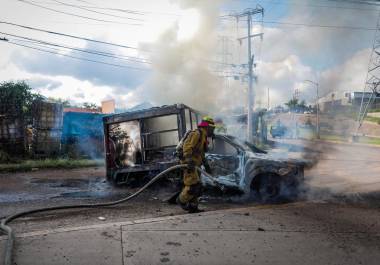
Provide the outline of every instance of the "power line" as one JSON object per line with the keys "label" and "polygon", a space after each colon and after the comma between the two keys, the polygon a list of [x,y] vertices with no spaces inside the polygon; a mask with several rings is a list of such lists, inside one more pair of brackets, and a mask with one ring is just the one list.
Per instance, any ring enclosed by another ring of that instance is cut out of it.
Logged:
{"label": "power line", "polygon": [[[142,15],[153,14],[160,15],[173,16],[180,17],[181,15],[179,14],[163,12],[149,11],[145,10],[145,11],[140,10],[136,10],[119,8],[105,7],[101,7],[97,5],[94,5],[88,2],[85,3],[89,4],[91,5],[74,5],[78,7],[93,9],[98,10],[107,10],[117,12],[132,14],[137,15]],[[49,2],[46,2],[32,1],[34,3],[44,4],[57,5],[63,5],[61,4]]]}
{"label": "power line", "polygon": [[25,41],[33,43],[38,43],[43,45],[43,47],[50,46],[58,47],[76,51],[84,53],[92,54],[111,58],[134,62],[141,63],[151,64],[152,63],[145,60],[141,60],[140,58],[136,57],[121,55],[114,54],[112,53],[94,50],[88,49],[84,49],[76,47],[68,46],[60,44],[48,42],[36,39],[8,33],[2,32],[0,32],[0,34],[2,34],[13,37],[19,38]]}
{"label": "power line", "polygon": [[34,3],[29,1],[23,0],[18,0],[18,1],[34,6],[51,11],[55,12],[72,16],[86,19],[91,20],[103,22],[118,24],[129,25],[136,26],[140,26],[143,24],[135,24],[122,22],[106,20],[89,17],[80,15],[73,13],[62,11],[47,7]]}
{"label": "power line", "polygon": [[[376,31],[376,28],[363,27],[349,26],[326,25],[318,24],[297,23],[289,22],[273,21],[259,20],[253,20],[253,22],[267,24],[274,24],[288,26],[306,27],[313,28],[324,28],[342,30],[355,30],[372,31]],[[220,18],[223,19],[235,20],[235,18],[231,15],[227,15]],[[239,22],[246,22],[246,20],[239,20]]]}
{"label": "power line", "polygon": [[[105,7],[101,7],[97,5],[94,5],[85,7],[95,9],[100,9],[114,11],[126,13],[129,13],[137,15],[156,14],[160,15],[175,16],[181,16],[180,14],[163,12],[152,11],[144,10],[136,10],[119,8]],[[92,4],[88,2],[86,2],[89,4]]]}
{"label": "power line", "polygon": [[[367,11],[376,12],[380,11],[378,9],[374,9],[364,8],[354,7],[327,5],[320,5],[304,3],[297,3],[289,1],[285,1],[281,2],[272,1],[268,0],[269,1],[260,0],[256,0],[260,2],[265,2],[269,4],[280,5],[289,5],[300,6],[318,8],[339,9],[343,9],[361,11]],[[242,1],[240,0],[234,0],[237,1]],[[345,1],[340,1],[343,2],[347,2]],[[251,0],[247,0],[245,1],[249,1]],[[334,0],[330,0],[332,1]]]}
{"label": "power line", "polygon": [[82,0],[74,0],[76,1],[84,3],[91,4],[90,2]]}
{"label": "power line", "polygon": [[380,6],[380,3],[377,1],[365,1],[349,0],[328,0],[326,1],[335,2],[339,2],[343,3],[341,2],[352,4],[367,5],[376,6]]}
{"label": "power line", "polygon": [[[273,24],[291,26],[297,26],[314,28],[318,28],[339,29],[354,30],[375,31],[376,29],[377,28],[360,27],[350,26],[346,26],[326,25],[315,24],[297,23],[286,22],[274,21],[252,21],[254,22],[258,22],[266,24]],[[234,19],[232,15],[223,15],[218,18],[222,19]],[[99,20],[95,19],[95,20],[105,22],[111,22],[113,21]],[[30,3],[28,1],[24,0],[18,0],[26,3]],[[133,24],[136,25],[144,25],[142,24]]]}
{"label": "power line", "polygon": [[92,10],[88,8],[82,7],[77,5],[65,3],[56,0],[52,0],[55,2],[65,6],[68,6],[83,10],[90,12],[104,15],[113,17],[125,19],[139,21],[144,21],[144,20],[137,18],[133,18],[129,17],[121,16],[116,15],[102,12]]}
{"label": "power line", "polygon": [[[265,24],[277,24],[281,25],[298,26],[316,28],[328,28],[335,29],[354,30],[374,31],[376,30],[376,28],[360,27],[350,26],[346,26],[326,25],[315,24],[295,23],[288,22],[270,21],[261,21]],[[257,22],[262,22],[260,21],[254,21]]]}
{"label": "power line", "polygon": [[[60,53],[58,51],[60,50],[52,48],[47,48],[51,50],[47,50],[46,48],[42,48],[34,47],[27,45],[14,42],[4,38],[4,39],[0,38],[0,42],[2,40],[8,42],[6,43],[12,44],[18,46],[20,46],[39,51],[44,52],[51,54],[58,55],[74,59],[91,62],[115,67],[124,68],[142,71],[150,71],[150,69],[146,68],[131,67],[131,66],[122,65],[110,63],[79,57],[69,55]],[[236,75],[242,74],[243,73],[233,72],[224,72],[225,74]],[[218,73],[218,71],[212,70],[209,72]],[[174,75],[177,76],[180,74],[176,74],[170,73],[170,75]],[[223,77],[232,77],[230,76],[223,76],[218,75],[218,76]]]}
{"label": "power line", "polygon": [[4,24],[12,26],[14,26],[27,29],[46,33],[60,36],[83,40],[91,42],[97,43],[114,46],[128,49],[141,50],[146,52],[150,52],[152,51],[146,50],[145,50],[135,47],[124,45],[109,42],[91,39],[89,38],[76,36],[68,34],[47,30],[37,28],[18,24],[4,21],[0,21],[0,24]]}
{"label": "power line", "polygon": [[[19,40],[17,40],[13,41],[5,38],[0,38],[0,41],[5,41],[10,44],[36,50],[47,53],[66,57],[74,59],[79,60],[96,63],[115,67],[131,69],[144,71],[148,71],[151,69],[147,68],[142,68],[130,66],[111,63],[79,57],[74,56],[60,53],[60,50],[56,48],[48,47],[39,44],[33,43],[38,46],[32,46],[21,43],[16,42],[14,42]],[[236,75],[241,75],[242,73],[230,71],[230,72],[225,71],[221,72],[220,71],[210,70],[210,72],[216,73],[220,73],[229,74],[233,76]],[[169,74],[172,75],[178,76],[180,74]],[[224,77],[229,77],[227,76],[221,76]]]}
{"label": "power line", "polygon": [[[83,40],[91,42],[103,44],[118,47],[142,51],[152,53],[153,51],[135,47],[124,45],[113,43],[98,40],[90,39],[85,37],[81,37],[63,33],[47,30],[31,27],[14,23],[4,21],[0,21],[0,24],[4,24],[18,27],[32,30],[46,33],[60,36]],[[202,60],[212,63],[220,64],[224,64],[225,63],[204,59]],[[226,64],[232,66],[236,66],[233,64]]]}
{"label": "power line", "polygon": [[37,50],[39,51],[62,56],[74,59],[91,62],[101,64],[117,67],[121,68],[125,68],[142,71],[148,71],[151,69],[145,68],[141,68],[123,65],[110,63],[89,59],[84,58],[80,57],[72,56],[67,54],[63,54],[58,52],[53,52],[53,51],[40,48],[34,47],[27,45],[14,42],[8,40],[6,43],[13,44],[13,45],[25,47],[31,49]]}

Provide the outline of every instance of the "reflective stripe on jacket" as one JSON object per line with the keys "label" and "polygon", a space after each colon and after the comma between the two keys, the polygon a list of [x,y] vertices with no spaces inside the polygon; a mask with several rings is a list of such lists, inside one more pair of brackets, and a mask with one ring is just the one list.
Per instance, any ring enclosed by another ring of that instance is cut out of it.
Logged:
{"label": "reflective stripe on jacket", "polygon": [[187,161],[191,158],[196,166],[200,166],[201,165],[203,160],[204,160],[205,153],[207,146],[207,134],[205,129],[201,128],[201,129],[194,130],[190,132],[190,133],[184,142],[183,147],[183,152],[184,160]]}

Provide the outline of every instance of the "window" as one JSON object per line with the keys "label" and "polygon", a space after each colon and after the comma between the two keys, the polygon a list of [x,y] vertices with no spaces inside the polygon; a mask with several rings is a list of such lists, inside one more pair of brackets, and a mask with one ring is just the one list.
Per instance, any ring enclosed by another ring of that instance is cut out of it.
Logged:
{"label": "window", "polygon": [[169,115],[145,119],[141,121],[143,133],[142,132],[143,148],[143,153],[144,161],[159,161],[171,158],[175,147],[179,143],[178,124],[178,118],[177,114]]}
{"label": "window", "polygon": [[183,110],[185,111],[185,115],[186,127],[186,131],[194,129],[194,127],[192,127],[190,115],[190,110],[188,109]]}
{"label": "window", "polygon": [[238,154],[238,150],[232,145],[228,143],[222,139],[216,138],[209,146],[209,153],[213,154],[231,156],[235,156]]}
{"label": "window", "polygon": [[199,117],[198,117],[199,115],[193,112],[191,112],[192,122],[192,128],[195,129],[197,128],[198,120],[199,122]]}
{"label": "window", "polygon": [[119,166],[130,166],[141,163],[141,148],[140,127],[138,121],[131,121],[127,122],[123,122],[109,125],[109,148],[113,154],[115,164]]}
{"label": "window", "polygon": [[143,132],[142,134],[145,138],[145,144],[144,148],[147,149],[157,148],[164,147],[173,146],[177,145],[179,141],[178,130],[178,123],[177,116],[175,113],[174,115],[170,115],[157,117],[146,119],[142,121]]}
{"label": "window", "polygon": [[173,129],[177,129],[178,127],[177,115],[176,114],[172,114],[172,115],[161,116],[157,117],[149,118],[143,120],[143,132],[157,132],[165,130]]}

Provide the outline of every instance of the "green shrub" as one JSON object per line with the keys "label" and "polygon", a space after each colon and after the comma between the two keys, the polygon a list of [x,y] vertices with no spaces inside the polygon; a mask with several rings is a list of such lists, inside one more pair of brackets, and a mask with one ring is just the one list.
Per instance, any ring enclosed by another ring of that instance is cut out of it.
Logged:
{"label": "green shrub", "polygon": [[5,163],[10,162],[10,156],[4,151],[0,150],[0,163]]}
{"label": "green shrub", "polygon": [[24,160],[17,163],[4,163],[0,164],[0,172],[13,172],[28,171],[42,169],[66,169],[86,167],[104,166],[104,160],[77,159],[46,159],[42,160]]}

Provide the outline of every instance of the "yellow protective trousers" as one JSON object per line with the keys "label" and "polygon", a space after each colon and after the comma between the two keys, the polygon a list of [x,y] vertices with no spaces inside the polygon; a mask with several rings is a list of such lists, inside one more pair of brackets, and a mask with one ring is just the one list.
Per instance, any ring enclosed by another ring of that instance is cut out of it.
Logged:
{"label": "yellow protective trousers", "polygon": [[202,186],[200,182],[199,174],[198,174],[197,170],[192,171],[188,170],[184,170],[184,174],[183,181],[184,186],[179,196],[179,199],[182,204],[190,203],[194,206],[198,206],[198,199],[201,194]]}

